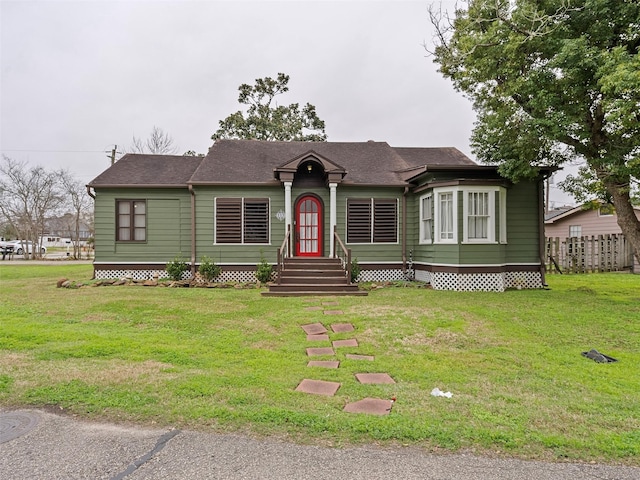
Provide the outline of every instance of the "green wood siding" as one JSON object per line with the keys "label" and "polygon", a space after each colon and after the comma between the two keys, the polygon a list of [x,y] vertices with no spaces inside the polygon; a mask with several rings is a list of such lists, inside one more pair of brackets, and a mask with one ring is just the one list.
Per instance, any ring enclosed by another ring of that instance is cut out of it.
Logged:
{"label": "green wood siding", "polygon": [[[172,260],[175,256],[190,257],[190,198],[187,190],[171,189],[101,189],[96,192],[95,209],[95,253],[97,262],[105,262],[142,263],[147,262],[160,263]],[[146,201],[146,241],[138,243],[116,241],[116,199],[133,199]]]}
{"label": "green wood siding", "polygon": [[[95,210],[95,245],[97,262],[164,263],[179,255],[186,259],[191,258],[191,196],[187,189],[123,189],[100,189],[96,191]],[[276,262],[276,252],[282,243],[285,232],[285,221],[278,218],[278,212],[285,212],[283,185],[243,187],[194,186],[196,210],[196,262],[206,255],[219,264],[235,264],[254,265],[259,262],[262,254],[270,263]],[[539,262],[539,225],[538,212],[539,190],[536,182],[520,182],[507,189],[507,244],[460,244],[463,234],[463,191],[458,192],[458,244],[419,244],[420,197],[426,193],[408,194],[406,199],[407,217],[407,258],[411,250],[414,262],[430,264],[477,265],[532,263]],[[264,244],[216,244],[214,236],[215,226],[215,197],[228,198],[269,198],[270,240]],[[337,188],[337,230],[342,240],[346,243],[347,198],[395,198],[398,203],[398,241],[393,243],[345,244],[360,263],[397,263],[402,261],[403,188],[355,187],[339,184]],[[147,201],[147,222],[146,241],[141,243],[115,242],[116,199],[138,199]],[[323,253],[330,256],[330,193],[328,188],[300,188],[292,188],[292,220],[295,220],[295,202],[302,194],[313,193],[323,201]],[[499,229],[500,221],[496,220],[496,240],[500,240]],[[496,200],[496,215],[500,212],[500,196]]]}
{"label": "green wood siding", "polygon": [[538,188],[536,182],[523,182],[508,187],[506,196],[507,218],[507,244],[500,244],[500,196],[496,196],[495,207],[496,216],[495,229],[496,243],[487,244],[477,243],[462,243],[463,235],[463,191],[458,192],[458,211],[458,244],[420,244],[420,197],[428,193],[426,190],[411,197],[411,202],[413,224],[407,247],[413,251],[413,258],[415,262],[430,264],[481,265],[531,263],[539,262],[538,246],[539,236],[538,207]]}
{"label": "green wood siding", "polygon": [[[200,261],[203,256],[208,256],[217,264],[254,265],[260,262],[261,254],[272,264],[276,261],[276,253],[284,238],[285,222],[278,219],[277,214],[281,209],[284,213],[284,187],[213,187],[199,186],[194,188],[196,200],[196,261]],[[215,197],[224,198],[269,198],[270,240],[267,244],[216,244],[214,235],[215,229]]]}
{"label": "green wood siding", "polygon": [[[402,261],[402,228],[401,224],[403,216],[402,207],[402,200],[403,190],[396,188],[358,188],[339,185],[337,189],[337,230],[346,247],[351,249],[352,253],[352,257],[357,257],[359,263],[397,263]],[[372,243],[366,244],[346,243],[346,221],[347,209],[346,207],[348,198],[382,198],[389,199],[393,198],[397,199],[398,205],[398,241],[394,243]]]}
{"label": "green wood siding", "polygon": [[511,187],[507,192],[507,232],[506,263],[540,263],[539,246],[540,231],[539,212],[540,191],[536,182],[521,182]]}

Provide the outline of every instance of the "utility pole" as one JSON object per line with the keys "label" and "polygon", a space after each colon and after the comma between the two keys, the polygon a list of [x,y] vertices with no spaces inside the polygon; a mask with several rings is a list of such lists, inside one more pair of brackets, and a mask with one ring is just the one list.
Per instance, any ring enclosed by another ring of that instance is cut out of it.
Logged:
{"label": "utility pole", "polygon": [[111,154],[109,157],[111,160],[111,165],[113,166],[115,162],[115,158],[117,147],[117,145],[114,145],[113,149],[111,150]]}

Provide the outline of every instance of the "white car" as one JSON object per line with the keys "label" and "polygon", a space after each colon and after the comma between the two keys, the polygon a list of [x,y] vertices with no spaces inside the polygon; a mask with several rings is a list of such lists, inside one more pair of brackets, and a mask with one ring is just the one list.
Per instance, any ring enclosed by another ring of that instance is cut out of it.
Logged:
{"label": "white car", "polygon": [[[13,247],[13,252],[18,255],[22,255],[24,252],[23,248],[26,247],[30,255],[33,249],[33,242],[24,240],[16,240],[14,241],[6,242],[6,246]],[[40,251],[42,255],[46,254],[46,247],[42,246]]]}

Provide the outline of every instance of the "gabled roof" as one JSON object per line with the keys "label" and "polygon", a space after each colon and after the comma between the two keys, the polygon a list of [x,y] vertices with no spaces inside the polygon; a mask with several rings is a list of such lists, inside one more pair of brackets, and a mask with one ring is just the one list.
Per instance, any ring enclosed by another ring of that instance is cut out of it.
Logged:
{"label": "gabled roof", "polygon": [[545,223],[552,223],[556,220],[573,214],[579,211],[583,211],[583,206],[572,207],[568,206],[559,207],[546,213],[545,216]]}
{"label": "gabled roof", "polygon": [[444,165],[451,166],[456,165],[479,166],[474,162],[457,149],[452,147],[434,147],[430,148],[408,147],[394,147],[393,149],[412,167],[424,166]]}
{"label": "gabled roof", "polygon": [[88,186],[93,187],[145,186],[172,187],[186,187],[191,177],[202,161],[202,157],[167,155],[135,154],[126,154],[109,168],[89,183]]}
{"label": "gabled roof", "polygon": [[[584,212],[595,209],[591,207],[586,207],[590,204],[584,204],[573,207],[562,207],[553,210],[545,214],[545,223],[550,224],[574,215],[581,212]],[[640,213],[640,207],[637,206],[633,206],[633,210]]]}
{"label": "gabled roof", "polygon": [[479,166],[455,148],[393,148],[385,142],[279,142],[248,140],[217,140],[205,157],[137,154],[127,154],[88,184],[92,187],[185,187],[189,185],[259,185],[280,184],[280,173],[290,175],[306,161],[311,160],[321,165],[326,173],[346,185],[407,186],[411,180],[429,170],[481,171],[495,167]]}
{"label": "gabled roof", "polygon": [[292,167],[312,155],[323,165],[343,169],[345,173],[343,184],[382,185],[406,185],[404,172],[418,167],[421,162],[440,164],[448,164],[478,166],[455,148],[394,148],[383,142],[272,142],[249,140],[218,140],[213,146],[191,179],[193,184],[262,184],[276,181],[273,171],[284,166]]}

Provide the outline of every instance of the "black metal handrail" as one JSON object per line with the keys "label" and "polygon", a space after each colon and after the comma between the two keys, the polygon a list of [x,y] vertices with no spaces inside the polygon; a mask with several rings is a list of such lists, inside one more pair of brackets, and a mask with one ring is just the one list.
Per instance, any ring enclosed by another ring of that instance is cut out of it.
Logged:
{"label": "black metal handrail", "polygon": [[[333,234],[335,239],[334,244],[334,250],[332,254],[334,258],[341,258],[340,253],[344,255],[343,265],[345,269],[345,273],[348,283],[352,283],[351,280],[351,272],[352,268],[351,261],[351,249],[347,249],[336,231],[334,230]],[[340,252],[337,251],[339,246]]]}
{"label": "black metal handrail", "polygon": [[281,282],[281,275],[284,268],[284,260],[291,255],[290,246],[290,240],[291,232],[290,225],[287,225],[287,229],[281,246],[277,251],[277,283],[280,284]]}

